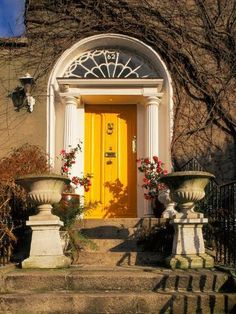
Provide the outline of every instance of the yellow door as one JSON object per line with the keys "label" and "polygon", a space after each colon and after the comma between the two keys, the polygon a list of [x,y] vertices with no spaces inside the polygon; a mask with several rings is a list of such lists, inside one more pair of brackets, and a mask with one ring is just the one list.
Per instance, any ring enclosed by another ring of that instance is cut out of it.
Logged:
{"label": "yellow door", "polygon": [[86,213],[86,218],[136,217],[136,184],[137,180],[136,175],[136,105],[87,105],[85,109],[85,173],[93,174],[91,190],[85,196],[85,201],[89,208]]}

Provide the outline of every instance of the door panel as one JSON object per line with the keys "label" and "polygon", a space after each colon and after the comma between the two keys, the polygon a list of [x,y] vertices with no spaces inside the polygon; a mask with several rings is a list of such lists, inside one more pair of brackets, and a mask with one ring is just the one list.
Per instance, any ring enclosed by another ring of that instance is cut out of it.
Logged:
{"label": "door panel", "polygon": [[85,196],[86,204],[89,204],[89,209],[86,213],[86,218],[132,217],[136,217],[136,159],[136,153],[132,145],[132,141],[136,134],[136,105],[113,105],[112,107],[108,105],[87,105],[85,109],[85,173],[92,173],[92,188]]}

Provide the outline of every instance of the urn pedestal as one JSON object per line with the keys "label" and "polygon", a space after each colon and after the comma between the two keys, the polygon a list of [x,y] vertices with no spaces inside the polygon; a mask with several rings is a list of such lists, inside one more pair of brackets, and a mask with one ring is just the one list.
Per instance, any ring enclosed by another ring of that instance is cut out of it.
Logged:
{"label": "urn pedestal", "polygon": [[167,258],[166,263],[172,268],[179,268],[183,269],[192,268],[210,268],[214,266],[214,259],[205,252],[204,240],[203,239],[202,228],[204,224],[208,223],[208,219],[203,217],[205,216],[201,213],[194,212],[195,203],[203,198],[205,195],[204,189],[208,183],[210,179],[214,177],[212,174],[206,172],[194,171],[187,171],[185,172],[179,172],[171,173],[161,178],[161,182],[167,185],[170,190],[170,196],[173,201],[176,202],[180,211],[172,218],[171,222],[174,226],[175,231],[172,249],[172,255]]}
{"label": "urn pedestal", "polygon": [[175,231],[172,249],[172,255],[166,259],[167,265],[174,269],[177,268],[185,269],[192,268],[210,268],[214,266],[214,260],[212,257],[205,253],[205,249],[203,237],[202,230],[203,225],[207,223],[209,219],[203,218],[186,218],[188,219],[180,218],[174,218],[171,222],[174,226]]}
{"label": "urn pedestal", "polygon": [[63,222],[60,221],[59,217],[51,213],[52,204],[60,202],[62,192],[65,184],[69,184],[70,180],[62,176],[52,175],[29,175],[19,178],[16,182],[25,188],[31,201],[37,206],[38,214],[30,217],[26,224],[32,228],[32,235],[30,252],[30,256],[22,262],[22,268],[57,268],[68,267],[71,263],[70,259],[63,254],[63,251],[59,231],[60,227],[63,226]]}

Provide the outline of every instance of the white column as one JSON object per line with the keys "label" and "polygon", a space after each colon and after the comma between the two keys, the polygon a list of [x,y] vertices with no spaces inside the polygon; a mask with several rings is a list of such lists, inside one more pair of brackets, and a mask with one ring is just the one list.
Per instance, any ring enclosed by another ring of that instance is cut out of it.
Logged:
{"label": "white column", "polygon": [[[159,105],[161,100],[159,97],[155,96],[148,96],[146,99],[146,122],[145,143],[146,141],[145,150],[145,156],[150,158],[150,159],[154,156],[159,156]],[[144,217],[154,217],[151,201],[147,200],[145,200],[144,205]]]}
{"label": "white column", "polygon": [[[77,98],[73,96],[64,96],[65,106],[64,131],[64,148],[67,152],[71,148],[75,148],[79,143],[83,151],[77,153],[75,163],[72,167],[71,172],[71,177],[76,176],[80,177],[83,175],[84,165],[84,106],[81,101],[79,97]],[[76,190],[77,194],[83,195],[84,191],[82,187],[78,187]]]}
{"label": "white column", "polygon": [[78,101],[76,97],[72,96],[67,96],[63,99],[65,99],[65,104],[66,104],[65,108],[64,129],[64,149],[67,150],[71,147],[75,147],[78,143],[77,142],[77,109]]}
{"label": "white column", "polygon": [[159,138],[158,140],[159,134],[159,115],[158,110],[159,112],[159,106],[161,99],[156,96],[149,96],[148,98],[147,96],[146,109],[146,156],[150,158],[151,158],[155,155],[158,156],[159,154]]}

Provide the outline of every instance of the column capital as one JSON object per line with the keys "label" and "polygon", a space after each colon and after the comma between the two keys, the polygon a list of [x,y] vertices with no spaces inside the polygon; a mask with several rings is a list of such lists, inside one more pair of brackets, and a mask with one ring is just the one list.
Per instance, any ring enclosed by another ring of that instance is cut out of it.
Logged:
{"label": "column capital", "polygon": [[65,95],[61,98],[63,98],[63,102],[64,102],[66,106],[71,105],[77,107],[77,108],[81,106],[82,105],[81,101],[81,97],[79,96],[77,97],[69,95]]}
{"label": "column capital", "polygon": [[146,106],[154,105],[155,106],[159,106],[161,102],[161,96],[157,95],[159,96],[155,95],[151,95],[153,96],[147,96],[145,97],[146,103],[145,101]]}

